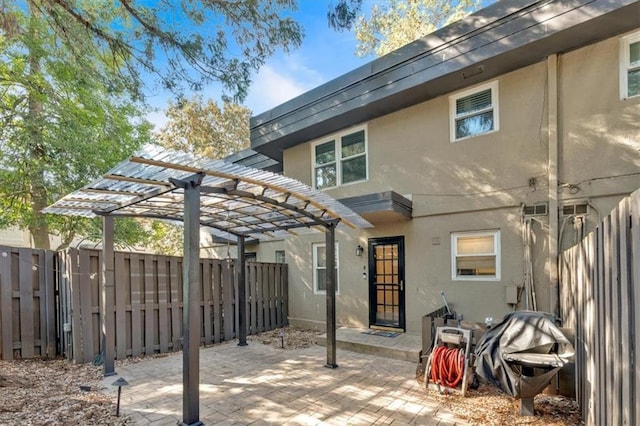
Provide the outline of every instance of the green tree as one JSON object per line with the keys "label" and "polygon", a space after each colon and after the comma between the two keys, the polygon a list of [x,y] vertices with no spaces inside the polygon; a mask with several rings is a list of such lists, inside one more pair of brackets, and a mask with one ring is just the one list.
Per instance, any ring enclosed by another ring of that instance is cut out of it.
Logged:
{"label": "green tree", "polygon": [[157,133],[156,137],[160,144],[170,149],[196,153],[202,156],[214,159],[223,158],[233,153],[249,147],[249,120],[251,112],[248,108],[234,103],[225,102],[221,109],[214,100],[203,101],[202,97],[195,97],[189,100],[185,99],[174,102],[170,102],[165,114],[170,121]]}
{"label": "green tree", "polygon": [[334,28],[341,29],[355,27],[356,37],[359,43],[356,49],[356,55],[361,56],[372,54],[379,56],[384,55],[455,21],[481,8],[481,0],[460,0],[456,2],[445,0],[387,0],[382,6],[374,5],[368,17],[362,14],[357,15],[361,8],[362,0],[341,0],[332,13],[328,15],[330,22]]}
{"label": "green tree", "polygon": [[[61,234],[64,246],[76,235],[92,235],[97,222],[41,215],[41,210],[56,199],[96,178],[149,139],[149,126],[142,118],[141,104],[136,102],[144,98],[145,82],[152,79],[178,94],[185,88],[196,89],[211,81],[221,82],[232,98],[241,99],[245,96],[251,71],[256,70],[279,47],[288,49],[299,45],[302,35],[300,26],[282,14],[295,4],[289,0],[274,0],[231,2],[221,1],[169,0],[136,4],[131,1],[87,0],[25,0],[0,4],[0,226],[16,225],[30,230],[36,247],[49,248],[49,233],[54,232]],[[125,235],[134,239],[147,235],[131,228]]]}
{"label": "green tree", "polygon": [[[249,130],[249,119],[252,112],[247,108],[237,104],[227,102],[223,103],[222,109],[214,100],[205,101],[198,96],[191,99],[183,99],[170,103],[165,113],[169,121],[155,136],[158,143],[170,149],[190,152],[213,159],[221,159],[235,152],[248,148],[250,143]],[[182,228],[164,222],[160,223],[148,224],[150,230],[158,237],[151,242],[151,247],[155,252],[172,255],[182,255]]]}
{"label": "green tree", "polygon": [[60,42],[72,47],[78,43],[89,44],[99,48],[105,58],[116,66],[118,79],[126,84],[130,92],[143,98],[145,82],[154,77],[165,88],[181,94],[184,89],[196,90],[211,82],[221,82],[233,99],[244,100],[251,76],[279,47],[287,51],[300,45],[304,34],[301,26],[286,14],[296,9],[296,0],[248,0],[244,1],[196,0],[168,0],[147,2],[126,0],[25,0],[30,9],[38,11],[46,20],[50,30],[56,34]]}
{"label": "green tree", "polygon": [[80,229],[86,230],[92,225],[86,221],[44,215],[39,212],[52,201],[79,187],[98,176],[149,139],[150,127],[141,117],[142,111],[134,104],[128,101],[122,86],[105,84],[110,69],[87,45],[77,45],[72,53],[49,31],[38,10],[29,9],[29,13],[3,12],[3,33],[0,37],[0,124],[0,226],[16,225],[30,231],[36,247],[49,248],[49,233],[59,233],[67,244]]}

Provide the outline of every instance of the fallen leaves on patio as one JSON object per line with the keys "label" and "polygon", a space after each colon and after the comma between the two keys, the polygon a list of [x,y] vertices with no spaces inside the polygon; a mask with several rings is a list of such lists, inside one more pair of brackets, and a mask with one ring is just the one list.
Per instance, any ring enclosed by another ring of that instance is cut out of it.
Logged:
{"label": "fallen leaves on patio", "polygon": [[[102,377],[102,368],[89,364],[75,365],[63,359],[49,360],[30,360],[0,361],[0,424],[55,425],[132,425],[132,421],[125,416],[115,417],[115,399],[105,395],[98,390]],[[538,395],[535,399],[535,417],[519,417],[519,401],[509,397],[490,385],[482,385],[476,390],[470,390],[464,398],[459,394],[442,395],[435,391],[424,389],[427,394],[457,417],[475,425],[550,425],[563,426],[580,424],[579,410],[575,401],[561,396],[549,395]],[[247,340],[279,348],[286,350],[301,349],[313,346],[322,332],[286,327],[249,336]],[[117,365],[144,361],[147,357],[136,357],[118,361]],[[172,354],[158,354],[151,357],[166,357]],[[86,391],[81,390],[81,386],[90,389]],[[222,344],[238,342],[234,340]]]}
{"label": "fallen leaves on patio", "polygon": [[519,415],[520,407],[520,400],[510,397],[500,391],[492,385],[482,384],[478,389],[467,391],[467,397],[462,397],[459,393],[443,394],[431,389],[425,390],[432,398],[442,404],[444,408],[450,411],[457,417],[465,420],[472,424],[485,425],[532,425],[539,426],[546,425],[558,426],[579,425],[581,417],[576,401],[562,396],[541,394],[535,397],[534,403],[535,417],[524,417]]}
{"label": "fallen leaves on patio", "polygon": [[284,327],[252,335],[246,337],[249,342],[259,342],[276,348],[289,349],[300,349],[309,347],[315,344],[319,335],[323,334],[321,331],[301,329],[293,327]]}
{"label": "fallen leaves on patio", "polygon": [[[115,417],[115,401],[99,392],[97,388],[102,377],[102,368],[90,364],[74,365],[63,359],[46,360],[38,359],[28,360],[0,361],[0,424],[51,425],[127,425],[132,424],[126,416]],[[81,386],[89,391],[81,390]]]}

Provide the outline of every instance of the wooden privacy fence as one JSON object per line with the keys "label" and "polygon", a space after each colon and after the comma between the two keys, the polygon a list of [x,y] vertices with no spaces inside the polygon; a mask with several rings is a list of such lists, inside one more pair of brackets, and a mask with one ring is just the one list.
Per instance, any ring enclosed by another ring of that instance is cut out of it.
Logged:
{"label": "wooden privacy fence", "polygon": [[581,407],[583,419],[587,425],[640,425],[640,328],[640,191],[636,191],[621,202],[617,208],[601,223],[599,227],[579,244],[563,252],[560,258],[561,286],[561,309],[564,326],[574,328],[576,333],[576,397]]}
{"label": "wooden privacy fence", "polygon": [[9,360],[16,358],[28,358],[42,356],[55,356],[57,352],[55,300],[55,266],[56,259],[53,251],[38,250],[0,246],[0,354],[2,359]]}
{"label": "wooden privacy fence", "polygon": [[[27,248],[0,247],[0,354],[3,360],[65,354],[68,358],[81,363],[97,360],[103,347],[100,324],[101,274],[101,250],[72,249],[58,253]],[[182,341],[182,258],[123,252],[115,252],[115,304],[107,309],[115,317],[115,326],[116,358],[180,350]],[[210,259],[200,259],[201,277],[200,286],[201,344],[210,344],[235,338],[239,329],[236,296],[238,287],[234,261]],[[246,304],[248,335],[287,325],[288,284],[286,264],[260,263],[246,263],[245,268]]]}
{"label": "wooden privacy fence", "polygon": [[[147,254],[115,252],[115,305],[107,308],[109,313],[115,317],[116,358],[181,350],[183,313],[182,258]],[[65,270],[60,283],[61,321],[65,325],[62,340],[68,356],[77,362],[89,362],[94,360],[102,351],[99,310],[101,294],[101,251],[69,249],[64,255]],[[236,262],[227,260],[200,259],[200,288],[201,344],[209,344],[236,338],[239,327],[238,323]],[[245,271],[248,335],[287,325],[287,264],[259,263],[246,263]]]}

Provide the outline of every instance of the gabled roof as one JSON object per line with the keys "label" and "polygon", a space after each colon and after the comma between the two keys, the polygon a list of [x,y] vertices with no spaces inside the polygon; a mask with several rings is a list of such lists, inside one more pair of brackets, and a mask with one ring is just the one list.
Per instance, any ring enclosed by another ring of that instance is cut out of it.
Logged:
{"label": "gabled roof", "polygon": [[556,1],[502,0],[480,11],[354,70],[268,111],[251,118],[251,149],[282,162],[282,152],[286,149],[355,124],[364,122],[538,62],[550,54],[565,52],[640,27],[640,2],[627,0],[562,0]]}

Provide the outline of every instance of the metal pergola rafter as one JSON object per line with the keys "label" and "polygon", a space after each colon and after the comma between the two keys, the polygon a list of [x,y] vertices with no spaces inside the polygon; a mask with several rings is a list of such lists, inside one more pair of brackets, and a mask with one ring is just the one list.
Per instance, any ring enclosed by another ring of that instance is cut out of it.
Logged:
{"label": "metal pergola rafter", "polygon": [[64,197],[45,209],[45,213],[90,217],[103,216],[103,270],[101,310],[105,375],[114,374],[115,342],[114,337],[115,319],[105,313],[113,301],[115,292],[113,233],[114,217],[137,217],[184,222],[183,291],[184,295],[183,324],[183,425],[199,425],[199,311],[193,307],[199,304],[199,227],[207,227],[214,236],[236,241],[238,248],[238,267],[239,345],[246,345],[246,322],[244,276],[244,246],[247,238],[262,240],[278,239],[314,230],[324,230],[326,238],[326,267],[329,272],[326,279],[327,335],[327,367],[336,368],[335,315],[335,229],[340,223],[355,229],[372,227],[367,221],[328,195],[291,178],[218,160],[207,159],[188,153],[167,150],[148,144],[128,160],[117,165],[100,179]]}

